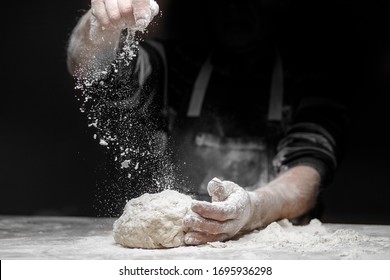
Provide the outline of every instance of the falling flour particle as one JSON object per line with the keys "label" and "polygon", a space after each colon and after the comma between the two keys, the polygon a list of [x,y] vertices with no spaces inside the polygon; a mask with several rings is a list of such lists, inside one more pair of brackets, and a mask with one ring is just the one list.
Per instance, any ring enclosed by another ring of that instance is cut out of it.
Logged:
{"label": "falling flour particle", "polygon": [[121,164],[121,168],[128,168],[130,163],[130,160],[124,160]]}
{"label": "falling flour particle", "polygon": [[173,190],[165,190],[161,192],[153,194],[146,193],[139,197],[129,200],[125,206],[123,214],[114,222],[113,229],[113,235],[115,242],[123,246],[133,248],[167,248],[183,246],[184,242],[185,228],[182,223],[183,217],[189,213],[192,200],[190,196],[182,194]]}

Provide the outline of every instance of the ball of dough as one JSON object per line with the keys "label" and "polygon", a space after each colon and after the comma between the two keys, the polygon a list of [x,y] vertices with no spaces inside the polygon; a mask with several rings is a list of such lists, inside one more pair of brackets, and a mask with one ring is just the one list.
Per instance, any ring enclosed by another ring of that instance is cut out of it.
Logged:
{"label": "ball of dough", "polygon": [[165,190],[159,193],[151,194],[146,193],[139,197],[128,201],[121,216],[114,222],[113,229],[113,235],[115,242],[123,246],[133,248],[167,248],[185,245],[184,241],[185,229],[182,222],[183,217],[191,211],[190,209],[192,198],[189,196],[173,190]]}

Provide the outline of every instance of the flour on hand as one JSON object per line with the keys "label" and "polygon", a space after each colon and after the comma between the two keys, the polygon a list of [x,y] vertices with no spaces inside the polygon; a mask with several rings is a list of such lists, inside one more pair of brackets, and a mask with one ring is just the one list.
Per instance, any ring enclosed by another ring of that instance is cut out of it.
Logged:
{"label": "flour on hand", "polygon": [[113,229],[113,235],[115,242],[123,246],[133,248],[148,248],[152,249],[159,248],[166,248],[177,247],[185,245],[184,240],[186,229],[183,225],[182,220],[190,211],[192,199],[191,197],[173,190],[165,190],[161,192],[153,194],[146,193],[141,196],[128,201],[121,216],[114,222]]}

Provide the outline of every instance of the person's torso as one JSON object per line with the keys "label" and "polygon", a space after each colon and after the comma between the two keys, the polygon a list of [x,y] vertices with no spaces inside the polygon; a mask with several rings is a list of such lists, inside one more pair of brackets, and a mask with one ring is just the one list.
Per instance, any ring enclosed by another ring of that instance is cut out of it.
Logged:
{"label": "person's torso", "polygon": [[[172,50],[166,54],[169,65],[168,76],[168,104],[170,108],[171,116],[170,143],[169,150],[177,170],[176,175],[185,185],[187,191],[201,199],[208,200],[207,184],[212,178],[217,177],[222,180],[230,180],[245,188],[250,189],[264,185],[273,177],[272,158],[275,146],[275,140],[278,136],[273,131],[275,122],[269,122],[269,116],[270,98],[272,90],[271,82],[274,66],[274,57],[272,53],[268,65],[259,67],[258,71],[247,71],[238,68],[236,74],[228,73],[214,68],[211,64],[211,69],[204,69],[207,62],[207,56],[192,59],[184,53],[176,52]],[[202,73],[209,71],[208,78],[202,77]]]}

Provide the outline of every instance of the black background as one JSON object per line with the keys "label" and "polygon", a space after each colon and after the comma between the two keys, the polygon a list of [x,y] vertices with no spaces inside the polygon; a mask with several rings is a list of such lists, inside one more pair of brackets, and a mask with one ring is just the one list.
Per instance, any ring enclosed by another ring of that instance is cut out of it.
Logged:
{"label": "black background", "polygon": [[[0,214],[31,215],[61,215],[94,216],[99,214],[94,205],[97,184],[102,176],[100,167],[105,158],[103,149],[92,137],[94,132],[88,128],[86,118],[79,110],[79,105],[75,97],[74,82],[66,70],[66,46],[68,37],[78,18],[89,5],[87,0],[49,1],[43,0],[35,3],[29,1],[3,10],[4,16],[2,27],[2,85],[0,107]],[[389,93],[390,67],[390,54],[387,33],[390,26],[387,21],[389,10],[381,1],[344,1],[327,1],[328,10],[324,12],[323,19],[328,20],[332,27],[341,30],[338,34],[343,40],[332,43],[346,49],[351,47],[361,65],[359,81],[359,99],[364,92],[362,105],[352,120],[352,129],[346,156],[340,167],[333,183],[321,194],[325,206],[322,221],[327,222],[379,224],[390,224],[390,207],[389,158],[390,154],[389,117],[389,106],[386,97]],[[162,15],[147,36],[169,36],[169,12],[166,0],[160,2]],[[311,26],[301,18],[300,26]],[[286,3],[299,2],[304,6],[306,1],[285,1]],[[332,11],[339,16],[335,24]],[[309,10],[301,10],[302,14],[311,14]],[[351,98],[355,97],[352,90]]]}

